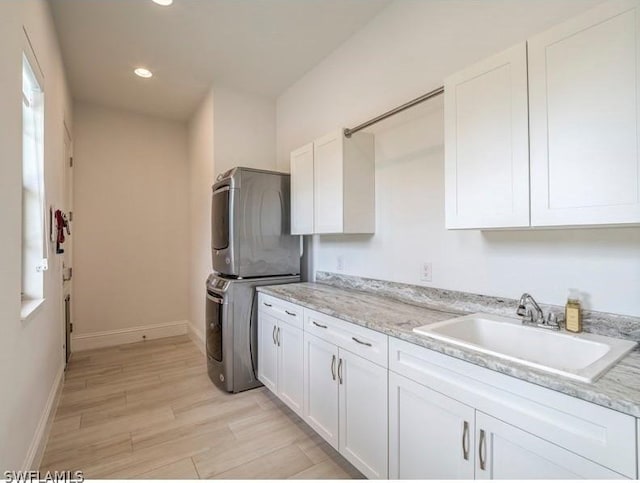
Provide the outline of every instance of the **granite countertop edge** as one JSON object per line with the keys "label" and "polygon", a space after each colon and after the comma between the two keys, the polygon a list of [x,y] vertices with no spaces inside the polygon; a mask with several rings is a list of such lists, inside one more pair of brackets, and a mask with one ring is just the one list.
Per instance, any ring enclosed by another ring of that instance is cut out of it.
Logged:
{"label": "granite countertop edge", "polygon": [[527,366],[432,338],[418,335],[411,330],[404,329],[368,316],[366,319],[358,316],[355,310],[348,311],[334,310],[326,304],[317,303],[297,293],[302,290],[313,296],[313,290],[336,291],[336,295],[348,296],[351,300],[379,298],[389,307],[410,307],[424,312],[426,316],[438,314],[438,322],[470,313],[454,309],[444,311],[439,307],[435,309],[420,307],[404,302],[355,290],[335,287],[319,283],[301,283],[276,286],[264,286],[256,288],[260,292],[304,307],[426,348],[464,361],[592,403],[636,417],[640,417],[640,385],[632,398],[620,393],[630,386],[623,380],[633,378],[640,383],[640,349],[636,349],[620,361],[594,383],[583,383],[533,369]]}

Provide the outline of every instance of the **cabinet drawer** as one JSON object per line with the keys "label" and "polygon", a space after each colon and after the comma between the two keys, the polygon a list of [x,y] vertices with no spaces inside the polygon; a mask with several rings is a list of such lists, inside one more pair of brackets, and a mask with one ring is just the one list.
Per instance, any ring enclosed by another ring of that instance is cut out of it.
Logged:
{"label": "cabinet drawer", "polygon": [[394,338],[389,339],[389,368],[393,371],[516,427],[586,458],[630,478],[636,478],[636,418],[509,376]]}
{"label": "cabinet drawer", "polygon": [[304,330],[314,335],[384,367],[388,367],[388,337],[384,334],[308,309],[305,312],[305,323]]}
{"label": "cabinet drawer", "polygon": [[303,325],[303,308],[299,306],[275,297],[260,293],[259,296],[259,309],[279,320],[287,323],[295,327],[302,329]]}

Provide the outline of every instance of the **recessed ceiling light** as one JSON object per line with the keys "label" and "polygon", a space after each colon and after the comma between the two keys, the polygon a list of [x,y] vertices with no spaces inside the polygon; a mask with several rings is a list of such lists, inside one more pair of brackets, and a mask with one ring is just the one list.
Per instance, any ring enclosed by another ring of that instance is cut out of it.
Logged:
{"label": "recessed ceiling light", "polygon": [[155,3],[161,6],[170,6],[173,2],[173,0],[151,0]]}
{"label": "recessed ceiling light", "polygon": [[144,78],[149,78],[153,76],[152,72],[145,68],[140,67],[135,69],[134,72],[137,76]]}

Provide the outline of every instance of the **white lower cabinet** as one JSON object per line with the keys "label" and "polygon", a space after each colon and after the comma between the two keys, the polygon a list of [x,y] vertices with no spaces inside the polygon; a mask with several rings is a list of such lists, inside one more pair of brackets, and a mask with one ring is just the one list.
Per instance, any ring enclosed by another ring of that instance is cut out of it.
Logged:
{"label": "white lower cabinet", "polygon": [[278,374],[277,395],[293,410],[299,415],[303,415],[303,331],[284,323],[280,323],[278,329]]}
{"label": "white lower cabinet", "polygon": [[258,327],[258,378],[321,436],[368,478],[417,479],[598,479],[637,478],[640,425],[633,417],[465,362],[405,341],[261,294]]}
{"label": "white lower cabinet", "polygon": [[389,408],[390,456],[390,479],[528,479],[621,479],[621,475],[549,442],[408,379],[391,372],[389,376],[390,399]]}
{"label": "white lower cabinet", "polygon": [[260,311],[258,327],[258,379],[270,390],[274,393],[297,414],[302,416],[303,394],[303,374],[302,370],[303,354],[303,331],[275,318],[264,311]]}
{"label": "white lower cabinet", "polygon": [[258,379],[272,392],[277,393],[278,352],[276,337],[278,322],[275,318],[262,312],[259,313],[258,337]]}
{"label": "white lower cabinet", "polygon": [[339,400],[337,380],[338,348],[334,345],[305,332],[304,337],[304,406],[303,419],[330,444],[337,449],[339,444],[338,435],[339,428],[338,417],[338,408]]}
{"label": "white lower cabinet", "polygon": [[388,370],[374,363],[340,348],[339,353],[339,452],[369,478],[384,479],[388,478],[388,413],[387,384]]}
{"label": "white lower cabinet", "polygon": [[622,479],[623,476],[562,448],[511,425],[478,411],[476,415],[476,436],[477,448],[475,479],[524,479],[528,480],[541,479]]}
{"label": "white lower cabinet", "polygon": [[387,392],[387,369],[306,332],[304,338],[304,420],[368,478],[386,479],[388,475],[387,466],[388,453]]}
{"label": "white lower cabinet", "polygon": [[[396,478],[429,479],[469,478],[482,479],[593,479],[636,478],[635,418],[456,359],[391,337],[389,341],[390,420],[390,477]],[[464,423],[469,422],[470,434],[464,434]],[[469,460],[465,460],[465,445],[469,450]]]}
{"label": "white lower cabinet", "polygon": [[397,479],[474,479],[474,431],[475,410],[472,408],[390,371],[389,376],[389,478]]}

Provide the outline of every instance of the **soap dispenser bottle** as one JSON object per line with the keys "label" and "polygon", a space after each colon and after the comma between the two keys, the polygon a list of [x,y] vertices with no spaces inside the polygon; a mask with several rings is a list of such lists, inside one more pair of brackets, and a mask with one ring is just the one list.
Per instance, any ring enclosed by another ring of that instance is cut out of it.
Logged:
{"label": "soap dispenser bottle", "polygon": [[565,309],[565,326],[567,331],[577,333],[582,332],[582,313],[579,294],[577,290],[572,289],[569,292],[568,298]]}

